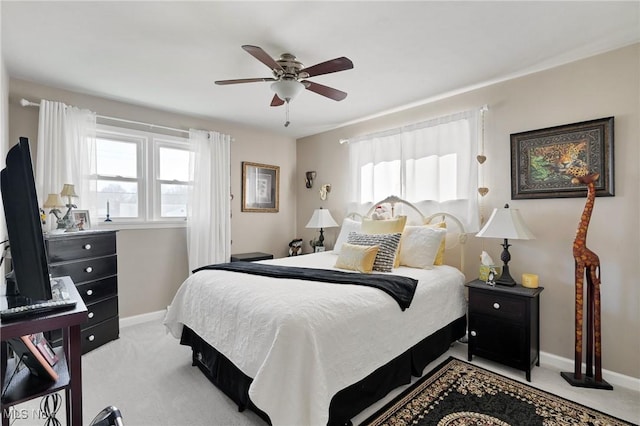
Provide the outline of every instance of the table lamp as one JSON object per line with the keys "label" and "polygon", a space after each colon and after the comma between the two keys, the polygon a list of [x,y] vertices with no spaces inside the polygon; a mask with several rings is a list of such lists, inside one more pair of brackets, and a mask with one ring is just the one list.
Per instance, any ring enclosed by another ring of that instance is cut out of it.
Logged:
{"label": "table lamp", "polygon": [[61,216],[62,211],[58,208],[64,207],[64,204],[59,194],[49,194],[43,205],[44,208],[50,208],[49,214],[53,214],[56,218],[57,225],[57,229],[65,230],[65,225],[63,220]]}
{"label": "table lamp", "polygon": [[535,238],[524,222],[518,209],[511,209],[507,203],[502,209],[495,208],[486,224],[476,235],[477,237],[492,238],[501,238],[505,240],[502,244],[503,250],[501,254],[501,259],[504,264],[501,277],[496,280],[496,284],[507,286],[515,286],[517,282],[510,276],[508,262],[512,259],[508,249],[510,246],[507,239],[520,239],[527,240]]}
{"label": "table lamp", "polygon": [[327,209],[320,208],[315,210],[311,218],[307,224],[305,228],[311,228],[320,229],[320,236],[317,244],[312,243],[312,247],[324,247],[324,243],[323,228],[333,227],[337,227],[339,226],[333,218],[330,213]]}
{"label": "table lamp", "polygon": [[68,209],[66,213],[62,219],[65,225],[66,232],[70,232],[76,230],[76,226],[74,221],[71,216],[72,208],[78,208],[74,203],[73,205],[71,198],[76,198],[79,196],[75,193],[75,189],[73,184],[64,184],[60,196],[67,197],[68,201],[66,205]]}

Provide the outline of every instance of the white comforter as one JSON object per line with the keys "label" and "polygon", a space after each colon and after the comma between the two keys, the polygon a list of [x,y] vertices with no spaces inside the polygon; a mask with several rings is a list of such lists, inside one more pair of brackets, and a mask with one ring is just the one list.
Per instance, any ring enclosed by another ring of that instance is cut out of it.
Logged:
{"label": "white comforter", "polygon": [[[252,402],[269,415],[273,425],[327,425],[330,400],[340,390],[362,379],[427,336],[465,314],[466,306],[463,290],[464,275],[453,267],[439,266],[429,270],[400,267],[393,273],[418,279],[419,283],[410,308],[403,312],[390,296],[379,290],[362,286],[279,279],[225,271],[204,270],[190,276],[179,289],[167,313],[164,324],[177,339],[185,324],[229,359],[243,372],[254,379],[248,391]],[[337,257],[332,251],[267,261],[274,264],[332,269]]]}

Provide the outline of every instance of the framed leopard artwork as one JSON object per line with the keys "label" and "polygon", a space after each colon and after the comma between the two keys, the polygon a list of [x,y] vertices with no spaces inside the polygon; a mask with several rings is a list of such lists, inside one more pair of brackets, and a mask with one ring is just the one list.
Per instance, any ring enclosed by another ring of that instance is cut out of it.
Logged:
{"label": "framed leopard artwork", "polygon": [[613,161],[614,131],[614,116],[588,121],[511,134],[511,175],[512,199],[586,197],[587,185],[575,185],[570,182],[573,178],[599,172],[600,177],[596,183],[596,196],[614,196],[614,165]]}

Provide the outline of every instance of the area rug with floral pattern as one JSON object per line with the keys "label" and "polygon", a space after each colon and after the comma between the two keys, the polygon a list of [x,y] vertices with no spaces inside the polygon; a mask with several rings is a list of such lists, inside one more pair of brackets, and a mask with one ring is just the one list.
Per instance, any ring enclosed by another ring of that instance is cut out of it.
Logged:
{"label": "area rug with floral pattern", "polygon": [[500,426],[541,425],[545,426],[558,425],[634,425],[625,421],[525,384],[463,361],[450,357],[376,413],[363,422],[361,426],[409,426]]}

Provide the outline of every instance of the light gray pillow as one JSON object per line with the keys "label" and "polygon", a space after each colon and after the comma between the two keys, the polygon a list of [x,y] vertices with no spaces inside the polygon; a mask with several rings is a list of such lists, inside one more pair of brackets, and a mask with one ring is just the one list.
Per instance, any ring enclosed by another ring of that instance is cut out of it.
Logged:
{"label": "light gray pillow", "polygon": [[375,271],[386,272],[392,272],[398,247],[402,233],[384,234],[363,234],[354,232],[350,232],[348,236],[347,243],[356,245],[367,246],[379,245],[379,250],[374,262],[373,269]]}

